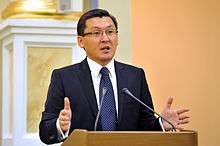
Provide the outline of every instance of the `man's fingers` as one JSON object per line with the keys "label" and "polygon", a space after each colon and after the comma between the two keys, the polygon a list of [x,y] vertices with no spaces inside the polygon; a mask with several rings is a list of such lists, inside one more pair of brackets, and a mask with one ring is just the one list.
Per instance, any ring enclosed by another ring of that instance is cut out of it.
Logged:
{"label": "man's fingers", "polygon": [[69,111],[68,113],[67,110],[63,110],[60,112],[59,121],[60,127],[62,131],[67,131],[70,127],[71,118],[70,120],[71,117],[69,116],[71,116]]}
{"label": "man's fingers", "polygon": [[179,120],[189,119],[190,117],[186,115],[180,115],[179,118]]}
{"label": "man's fingers", "polygon": [[61,121],[60,124],[62,126],[69,126],[70,124],[70,122],[68,121]]}
{"label": "man's fingers", "polygon": [[169,97],[167,101],[166,108],[169,108],[167,109],[171,108],[172,102],[173,102],[173,98],[171,97]]}
{"label": "man's fingers", "polygon": [[60,122],[60,127],[62,130],[63,131],[68,131],[70,127],[70,121],[60,121],[59,124]]}
{"label": "man's fingers", "polygon": [[65,97],[64,100],[64,109],[60,111],[59,117],[59,121],[60,127],[62,131],[66,131],[69,130],[71,123],[72,111],[71,111],[69,98]]}
{"label": "man's fingers", "polygon": [[178,125],[176,126],[175,127],[175,128],[181,131],[182,130],[184,130],[184,128]]}
{"label": "man's fingers", "polygon": [[66,110],[70,110],[70,103],[69,98],[65,97],[64,100],[64,109]]}
{"label": "man's fingers", "polygon": [[182,124],[186,124],[190,122],[188,119],[183,119],[185,120],[180,120],[178,124],[178,125]]}
{"label": "man's fingers", "polygon": [[180,114],[190,111],[189,109],[179,109],[178,111],[177,109],[177,114]]}
{"label": "man's fingers", "polygon": [[69,111],[65,109],[63,109],[60,113],[61,116],[66,116],[70,115],[70,111]]}
{"label": "man's fingers", "polygon": [[66,116],[60,116],[59,120],[60,118],[60,121],[70,121],[70,117]]}

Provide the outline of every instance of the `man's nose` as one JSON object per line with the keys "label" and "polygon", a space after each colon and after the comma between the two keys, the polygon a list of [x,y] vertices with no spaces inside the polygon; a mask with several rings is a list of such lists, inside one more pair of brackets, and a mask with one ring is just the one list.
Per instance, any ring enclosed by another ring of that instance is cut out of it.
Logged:
{"label": "man's nose", "polygon": [[105,31],[103,31],[101,36],[101,40],[104,41],[109,41],[110,40],[109,37]]}

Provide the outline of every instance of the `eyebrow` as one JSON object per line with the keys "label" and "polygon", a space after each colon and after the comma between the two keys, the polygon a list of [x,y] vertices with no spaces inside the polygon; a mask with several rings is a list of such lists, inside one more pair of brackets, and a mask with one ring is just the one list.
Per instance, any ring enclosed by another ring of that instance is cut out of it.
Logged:
{"label": "eyebrow", "polygon": [[110,28],[114,28],[114,26],[112,25],[110,25],[104,28],[102,28],[95,26],[91,28],[93,29],[105,29]]}

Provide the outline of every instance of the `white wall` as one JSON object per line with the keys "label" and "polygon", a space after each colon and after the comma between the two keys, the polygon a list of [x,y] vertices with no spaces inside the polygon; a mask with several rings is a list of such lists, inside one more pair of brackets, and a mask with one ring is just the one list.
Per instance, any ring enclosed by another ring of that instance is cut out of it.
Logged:
{"label": "white wall", "polygon": [[119,44],[118,49],[116,55],[116,59],[117,59],[124,62],[131,62],[131,0],[125,0],[127,1],[121,0],[99,0],[98,5],[99,8],[102,8],[107,10],[114,16],[115,16],[118,22],[119,26]]}

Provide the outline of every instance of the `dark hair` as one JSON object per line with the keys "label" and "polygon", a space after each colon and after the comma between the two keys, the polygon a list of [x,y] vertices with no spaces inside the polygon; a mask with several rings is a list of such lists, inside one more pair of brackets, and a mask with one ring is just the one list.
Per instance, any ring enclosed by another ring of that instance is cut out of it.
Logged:
{"label": "dark hair", "polygon": [[116,18],[110,14],[107,10],[99,9],[93,9],[91,10],[90,10],[83,14],[80,18],[77,25],[77,33],[79,36],[83,36],[85,28],[86,28],[86,21],[91,18],[98,17],[110,17],[112,20],[116,28],[116,30],[118,30],[118,26]]}

